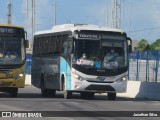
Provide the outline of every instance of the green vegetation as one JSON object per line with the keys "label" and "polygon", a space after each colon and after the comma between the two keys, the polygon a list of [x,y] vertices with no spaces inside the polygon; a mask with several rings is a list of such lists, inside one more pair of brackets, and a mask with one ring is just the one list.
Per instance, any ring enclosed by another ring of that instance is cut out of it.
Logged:
{"label": "green vegetation", "polygon": [[138,50],[142,51],[145,50],[150,50],[150,46],[147,40],[143,39],[139,41],[141,42],[138,43]]}
{"label": "green vegetation", "polygon": [[157,40],[151,44],[150,45],[146,39],[141,39],[139,43],[138,44],[138,45],[137,49],[141,51],[146,50],[160,50],[160,39]]}
{"label": "green vegetation", "polygon": [[160,39],[157,40],[150,45],[151,50],[160,50]]}

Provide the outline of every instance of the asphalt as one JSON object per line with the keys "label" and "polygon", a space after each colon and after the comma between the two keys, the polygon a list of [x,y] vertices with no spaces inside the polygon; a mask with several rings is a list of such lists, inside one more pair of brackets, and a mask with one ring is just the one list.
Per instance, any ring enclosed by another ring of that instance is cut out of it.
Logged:
{"label": "asphalt", "polygon": [[[142,112],[147,111],[160,111],[160,101],[154,101],[150,100],[138,99],[129,98],[119,97],[114,101],[109,101],[107,97],[107,95],[101,94],[96,94],[94,99],[81,99],[80,95],[76,93],[74,94],[73,95],[72,99],[67,99],[66,101],[63,97],[63,93],[61,92],[57,92],[55,97],[53,98],[45,98],[41,96],[40,91],[40,90],[32,86],[27,86],[27,87],[19,89],[19,93],[17,98],[9,98],[9,95],[6,93],[0,93],[0,111],[62,111],[64,112],[60,114],[66,116],[67,116],[69,110],[70,111],[75,111],[73,112],[79,111],[83,111],[82,116],[85,114],[85,111],[96,111],[92,114],[88,115],[87,120],[91,119],[92,120],[104,120],[108,119],[115,120],[124,119],[129,120],[127,119],[136,120],[149,120],[153,119],[150,117],[140,117],[142,118],[132,117],[130,118],[126,117],[120,118],[121,114],[116,117],[109,118],[103,117],[101,116],[100,111],[105,111],[107,115],[107,113],[111,112],[115,113],[115,111],[121,112],[125,112],[122,114],[127,114],[129,110],[130,111],[135,111],[135,113],[139,113],[138,111]],[[61,116],[46,118],[32,118],[33,119],[37,120],[42,119],[42,120],[47,119],[73,120],[75,119],[82,120],[86,120],[86,117],[81,117],[81,114],[79,114],[75,117],[59,117]],[[17,120],[21,118],[0,118],[1,119],[6,119]],[[31,118],[30,118],[22,118],[27,120]],[[158,120],[160,118],[153,118]]]}

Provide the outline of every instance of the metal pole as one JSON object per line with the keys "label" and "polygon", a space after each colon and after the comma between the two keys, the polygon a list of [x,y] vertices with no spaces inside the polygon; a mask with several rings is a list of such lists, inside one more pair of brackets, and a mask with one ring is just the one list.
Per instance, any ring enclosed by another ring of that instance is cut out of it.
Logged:
{"label": "metal pole", "polygon": [[107,27],[109,27],[109,1],[107,0]]}
{"label": "metal pole", "polygon": [[32,39],[33,37],[33,0],[32,1]]}
{"label": "metal pole", "polygon": [[[130,58],[128,58],[128,80],[130,80],[130,74],[129,76],[130,72]],[[129,54],[128,55],[129,57]]]}
{"label": "metal pole", "polygon": [[13,18],[13,0],[10,0],[10,4],[9,8],[10,6],[9,11],[9,16],[10,14],[9,18],[10,16],[9,20],[9,24],[12,24]]}
{"label": "metal pole", "polygon": [[148,82],[148,50],[146,50],[146,56],[147,54],[146,63],[146,82]]}
{"label": "metal pole", "polygon": [[156,73],[155,77],[156,75],[155,80],[155,82],[157,82],[158,72],[159,60],[159,56],[158,52],[160,51],[156,50],[156,68],[155,75]]}
{"label": "metal pole", "polygon": [[139,51],[137,51],[137,73],[136,80],[139,80],[139,66],[138,68],[139,64],[138,66],[139,62],[138,64],[139,58]]}
{"label": "metal pole", "polygon": [[106,18],[107,14],[106,16],[106,10],[104,10],[104,26],[106,26]]}
{"label": "metal pole", "polygon": [[54,0],[54,25],[56,25],[56,0]]}
{"label": "metal pole", "polygon": [[33,20],[34,24],[34,27],[33,32],[35,33],[36,21],[36,16],[35,18],[36,12],[36,0],[34,0],[34,8],[33,6],[34,10],[34,22]]}
{"label": "metal pole", "polygon": [[151,51],[147,50],[148,52],[148,83],[149,81],[149,52]]}
{"label": "metal pole", "polygon": [[28,26],[28,0],[26,0],[26,26],[25,27],[27,32]]}
{"label": "metal pole", "polygon": [[35,0],[32,0],[32,38],[33,40],[33,36],[35,31],[35,18],[34,20],[35,14]]}
{"label": "metal pole", "polygon": [[8,15],[8,24],[12,24],[12,1],[10,1],[7,6],[8,10],[7,17]]}

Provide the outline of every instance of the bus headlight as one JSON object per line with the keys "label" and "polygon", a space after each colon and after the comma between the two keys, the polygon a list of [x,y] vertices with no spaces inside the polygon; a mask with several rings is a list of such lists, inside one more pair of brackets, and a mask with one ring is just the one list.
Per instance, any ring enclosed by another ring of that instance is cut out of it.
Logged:
{"label": "bus headlight", "polygon": [[79,75],[75,74],[74,73],[74,77],[79,80],[82,81],[86,80],[86,79]]}
{"label": "bus headlight", "polygon": [[125,81],[129,78],[127,76],[123,76],[123,77],[115,81],[118,83],[120,83]]}
{"label": "bus headlight", "polygon": [[16,80],[20,80],[19,79],[24,77],[24,73],[21,73],[14,77]]}

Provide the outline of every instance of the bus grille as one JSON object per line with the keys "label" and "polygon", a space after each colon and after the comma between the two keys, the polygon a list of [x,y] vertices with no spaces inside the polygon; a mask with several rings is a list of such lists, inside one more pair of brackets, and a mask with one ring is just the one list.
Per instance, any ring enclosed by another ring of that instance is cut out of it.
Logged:
{"label": "bus grille", "polygon": [[98,80],[100,81],[94,80],[85,80],[89,82],[100,83],[114,83],[114,81],[102,81]]}
{"label": "bus grille", "polygon": [[115,90],[112,86],[108,85],[89,85],[89,86],[84,89],[87,90],[93,90],[106,91],[115,91]]}

